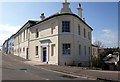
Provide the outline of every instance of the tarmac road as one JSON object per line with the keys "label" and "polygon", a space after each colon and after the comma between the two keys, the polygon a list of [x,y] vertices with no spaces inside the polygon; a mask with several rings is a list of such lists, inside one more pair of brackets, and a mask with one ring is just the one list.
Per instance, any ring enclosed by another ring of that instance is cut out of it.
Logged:
{"label": "tarmac road", "polygon": [[23,61],[27,61],[21,58],[16,58],[16,57],[12,55],[2,54],[0,51],[0,55],[2,55],[2,80],[87,80],[87,78],[83,77],[70,74],[65,73],[55,72],[47,70],[42,69],[40,68],[35,67],[37,66],[32,66],[28,64],[23,63]]}

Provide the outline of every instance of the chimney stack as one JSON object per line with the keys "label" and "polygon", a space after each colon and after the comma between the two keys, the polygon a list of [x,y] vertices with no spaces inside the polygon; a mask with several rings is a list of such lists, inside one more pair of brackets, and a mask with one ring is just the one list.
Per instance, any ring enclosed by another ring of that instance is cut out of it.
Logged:
{"label": "chimney stack", "polygon": [[63,8],[61,9],[61,13],[72,13],[71,9],[69,7],[70,3],[68,2],[66,1],[68,0],[66,0],[61,4],[63,4]]}
{"label": "chimney stack", "polygon": [[77,7],[78,11],[78,15],[82,20],[82,10],[80,2],[78,5],[78,9]]}
{"label": "chimney stack", "polygon": [[42,21],[44,19],[45,19],[44,13],[42,13],[40,17]]}

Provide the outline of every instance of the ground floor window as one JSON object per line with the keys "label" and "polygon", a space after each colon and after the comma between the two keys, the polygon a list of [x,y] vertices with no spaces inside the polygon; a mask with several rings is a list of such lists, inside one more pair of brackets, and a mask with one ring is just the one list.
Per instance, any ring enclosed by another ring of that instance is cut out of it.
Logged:
{"label": "ground floor window", "polygon": [[55,44],[52,44],[51,47],[51,56],[54,56],[55,54]]}
{"label": "ground floor window", "polygon": [[21,52],[21,47],[20,49],[20,54]]}
{"label": "ground floor window", "polygon": [[62,54],[65,55],[70,55],[71,51],[71,44],[67,43],[64,43],[62,46]]}
{"label": "ground floor window", "polygon": [[23,48],[23,53],[25,50],[25,48]]}
{"label": "ground floor window", "polygon": [[35,47],[36,54],[34,55],[38,56],[38,46]]}
{"label": "ground floor window", "polygon": [[91,52],[91,50],[89,46],[89,55]]}

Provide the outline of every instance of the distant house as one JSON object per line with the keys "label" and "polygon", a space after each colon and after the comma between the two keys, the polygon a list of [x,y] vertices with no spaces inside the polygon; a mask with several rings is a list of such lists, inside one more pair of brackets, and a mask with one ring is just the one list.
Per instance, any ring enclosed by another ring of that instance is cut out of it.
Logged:
{"label": "distant house", "polygon": [[94,57],[98,58],[98,46],[92,44],[92,57]]}
{"label": "distant house", "polygon": [[7,54],[8,50],[8,40],[5,40],[5,41],[2,46],[2,53],[3,53]]}
{"label": "distant house", "polygon": [[14,35],[12,35],[8,40],[8,54],[14,54]]}
{"label": "distant house", "polygon": [[29,45],[29,41],[30,37],[29,39],[30,35],[30,31],[29,28],[33,25],[37,23],[39,21],[34,21],[30,20],[26,23],[25,24],[20,30],[16,31],[18,32],[14,35],[14,55],[16,55],[23,58],[28,59],[28,54],[31,54],[29,53],[28,53]]}
{"label": "distant house", "polygon": [[92,35],[92,30],[93,30],[85,21],[82,17],[82,11],[81,4],[78,5],[78,15],[74,14],[69,7],[69,3],[65,0],[66,1],[61,4],[63,4],[63,8],[58,12],[46,18],[44,15],[44,13],[40,15],[41,20],[39,21],[29,21],[15,34],[14,47],[14,55],[15,55],[34,61],[36,61],[48,64],[61,65],[70,65],[74,63],[76,64],[80,64],[84,66],[88,66],[90,65],[91,49]]}

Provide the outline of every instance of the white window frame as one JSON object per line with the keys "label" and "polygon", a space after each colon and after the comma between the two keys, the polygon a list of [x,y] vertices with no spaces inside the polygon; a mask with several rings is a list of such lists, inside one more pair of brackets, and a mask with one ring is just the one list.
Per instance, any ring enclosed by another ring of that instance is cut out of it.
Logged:
{"label": "white window frame", "polygon": [[62,21],[62,32],[70,32],[70,21]]}
{"label": "white window frame", "polygon": [[63,43],[62,46],[62,54],[65,55],[70,55],[71,53],[71,44],[69,43]]}

